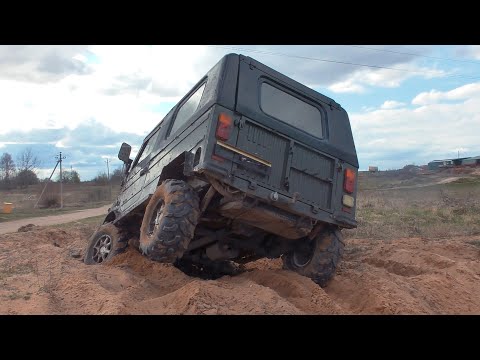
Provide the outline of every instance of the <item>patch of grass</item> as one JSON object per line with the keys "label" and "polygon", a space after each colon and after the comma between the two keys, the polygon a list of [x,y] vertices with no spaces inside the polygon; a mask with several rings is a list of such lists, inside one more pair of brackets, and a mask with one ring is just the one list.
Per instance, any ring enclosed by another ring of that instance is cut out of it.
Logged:
{"label": "patch of grass", "polygon": [[54,228],[66,229],[71,228],[76,228],[80,226],[92,227],[96,227],[100,225],[106,217],[106,213],[105,215],[96,216],[83,219],[68,223],[61,224],[49,226],[49,227]]}
{"label": "patch of grass", "polygon": [[467,243],[480,248],[480,240],[470,240],[472,241],[467,241]]}
{"label": "patch of grass", "polygon": [[465,184],[469,184],[480,185],[480,177],[463,177],[449,183],[447,183],[451,186],[452,185]]}
{"label": "patch of grass", "polygon": [[362,247],[358,246],[346,246],[344,251],[345,251],[346,254],[348,254],[352,255],[363,251],[364,249]]}
{"label": "patch of grass", "polygon": [[[25,189],[15,189],[7,191],[0,190],[0,206],[5,202],[13,203],[14,207],[13,212],[5,215],[0,207],[0,223],[15,220],[29,218],[62,214],[80,210],[99,207],[111,204],[119,192],[120,186],[114,184],[110,195],[110,187],[107,185],[98,185],[87,183],[79,184],[64,184],[64,194],[63,198],[64,202],[64,208],[34,208],[44,187],[44,184],[32,185]],[[50,183],[39,204],[40,207],[45,206],[45,200],[50,197],[54,199],[51,205],[55,206],[58,203],[59,189],[59,183]]]}
{"label": "patch of grass", "polygon": [[3,268],[0,269],[0,280],[1,280],[17,275],[22,275],[31,273],[35,270],[32,264],[28,263],[24,264],[20,264],[11,266],[7,266]]}
{"label": "patch of grass", "polygon": [[[357,211],[356,216],[358,223],[358,228],[344,231],[346,237],[378,239],[394,239],[404,237],[413,237],[436,238],[480,234],[480,179],[469,178],[454,186],[450,183],[418,188],[387,190],[378,190],[362,191],[360,187],[357,199]],[[385,185],[385,178],[381,184]]]}
{"label": "patch of grass", "polygon": [[31,293],[27,293],[23,294],[18,292],[14,292],[7,295],[4,295],[3,298],[10,300],[17,300],[19,299],[28,300],[30,299],[32,294]]}

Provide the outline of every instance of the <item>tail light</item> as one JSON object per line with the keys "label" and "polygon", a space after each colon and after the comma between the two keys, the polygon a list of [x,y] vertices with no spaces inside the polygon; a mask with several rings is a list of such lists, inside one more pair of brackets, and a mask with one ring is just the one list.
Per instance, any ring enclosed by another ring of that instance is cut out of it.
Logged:
{"label": "tail light", "polygon": [[216,138],[223,141],[227,141],[229,138],[231,134],[233,126],[233,118],[225,113],[220,113],[218,119],[217,127],[216,132]]}
{"label": "tail light", "polygon": [[356,174],[354,170],[349,168],[345,168],[344,179],[344,191],[350,194],[354,192],[355,188],[355,182]]}

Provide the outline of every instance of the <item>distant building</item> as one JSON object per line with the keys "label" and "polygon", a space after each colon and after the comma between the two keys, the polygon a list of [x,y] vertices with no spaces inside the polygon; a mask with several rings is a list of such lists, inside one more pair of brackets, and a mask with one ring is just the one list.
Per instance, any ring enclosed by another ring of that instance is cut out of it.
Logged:
{"label": "distant building", "polygon": [[371,172],[378,172],[378,166],[369,166],[368,171]]}
{"label": "distant building", "polygon": [[470,166],[480,166],[480,156],[475,156],[477,157],[472,157],[463,159],[461,163],[461,165]]}
{"label": "distant building", "polygon": [[466,159],[470,159],[467,157],[462,158],[452,159],[453,162],[455,166],[459,166],[463,165],[463,161]]}
{"label": "distant building", "polygon": [[428,166],[427,164],[429,170],[436,170],[441,168],[445,168],[457,166],[480,166],[480,156],[475,156],[477,157],[471,157],[451,159],[437,160],[428,163]]}
{"label": "distant building", "polygon": [[443,160],[435,160],[431,162],[428,163],[428,169],[431,170],[435,170],[441,168],[451,167],[454,166],[453,160],[451,159],[447,159]]}

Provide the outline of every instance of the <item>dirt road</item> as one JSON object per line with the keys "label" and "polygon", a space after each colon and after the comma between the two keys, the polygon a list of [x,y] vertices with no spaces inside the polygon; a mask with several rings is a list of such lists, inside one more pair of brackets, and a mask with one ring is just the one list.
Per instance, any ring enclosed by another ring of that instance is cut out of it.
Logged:
{"label": "dirt road", "polygon": [[262,260],[249,264],[246,272],[234,277],[225,276],[216,280],[203,280],[187,276],[175,267],[150,261],[132,248],[115,258],[111,264],[100,266],[85,266],[82,261],[84,250],[92,228],[79,224],[62,229],[48,228],[0,236],[0,314],[480,314],[480,236],[430,240],[418,238],[398,239],[392,241],[347,239],[345,256],[336,276],[326,288],[322,289],[309,279],[282,269],[280,260]]}
{"label": "dirt road", "polygon": [[68,223],[74,221],[87,218],[92,217],[98,216],[103,214],[107,215],[108,208],[112,205],[107,205],[100,208],[89,209],[81,210],[71,213],[66,214],[32,218],[17,220],[8,222],[0,223],[0,234],[5,234],[15,232],[21,227],[26,225],[31,224],[39,226],[45,226]]}

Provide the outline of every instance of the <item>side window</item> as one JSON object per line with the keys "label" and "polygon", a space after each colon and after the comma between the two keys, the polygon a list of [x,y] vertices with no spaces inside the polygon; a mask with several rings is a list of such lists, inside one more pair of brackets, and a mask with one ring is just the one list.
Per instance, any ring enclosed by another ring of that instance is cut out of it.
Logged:
{"label": "side window", "polygon": [[171,134],[175,133],[193,114],[197,109],[203,94],[204,90],[206,86],[206,82],[194,92],[186,102],[182,105],[178,111],[172,127],[170,131],[170,135]]}
{"label": "side window", "polygon": [[155,150],[155,146],[157,142],[160,131],[157,131],[148,141],[146,145],[143,148],[143,150],[135,166],[142,162],[143,160]]}
{"label": "side window", "polygon": [[302,100],[298,97],[292,95],[273,86],[266,82],[262,82],[260,94],[260,106],[263,112],[270,116],[287,123],[319,138],[323,138],[323,131],[322,116],[320,110],[316,107]]}

